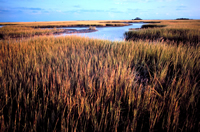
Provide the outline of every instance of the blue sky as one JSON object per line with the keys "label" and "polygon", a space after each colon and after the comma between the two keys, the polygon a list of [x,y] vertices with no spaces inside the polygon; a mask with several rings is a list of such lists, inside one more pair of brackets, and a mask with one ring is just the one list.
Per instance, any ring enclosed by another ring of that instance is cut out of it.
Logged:
{"label": "blue sky", "polygon": [[200,4],[200,0],[0,0],[0,22],[20,22],[25,21],[23,22],[36,21],[59,21],[82,20],[125,20],[134,19],[135,17],[139,17],[143,19],[174,19],[184,17],[194,19],[200,19],[200,10],[199,6]]}

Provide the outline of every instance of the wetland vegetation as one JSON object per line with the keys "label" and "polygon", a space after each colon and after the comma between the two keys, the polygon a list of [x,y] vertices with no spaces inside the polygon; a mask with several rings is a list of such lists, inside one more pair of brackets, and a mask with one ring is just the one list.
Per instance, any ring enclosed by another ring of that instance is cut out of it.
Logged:
{"label": "wetland vegetation", "polygon": [[159,41],[166,41],[170,44],[184,44],[196,46],[197,45],[200,43],[200,21],[179,21],[178,23],[174,21],[169,22],[164,24],[166,24],[167,25],[159,24],[150,24],[141,26],[142,30],[133,31],[129,31],[124,34],[126,40],[134,40],[132,41],[140,40]]}
{"label": "wetland vegetation", "polygon": [[[0,40],[0,131],[169,131],[194,131],[199,129],[200,125],[199,119],[200,115],[200,73],[199,21],[165,21],[154,21],[159,25],[165,25],[167,27],[142,29],[138,31],[130,31],[130,41],[119,42],[71,36],[62,37],[44,36],[36,38],[18,39],[19,40],[11,39]],[[164,37],[162,42],[156,38],[152,41],[146,40],[151,38],[145,38],[144,35]],[[37,28],[22,26],[29,31],[36,32]],[[170,40],[169,37],[176,38],[181,41]],[[136,36],[139,35],[138,39],[131,39]],[[51,33],[51,30],[46,31]]]}

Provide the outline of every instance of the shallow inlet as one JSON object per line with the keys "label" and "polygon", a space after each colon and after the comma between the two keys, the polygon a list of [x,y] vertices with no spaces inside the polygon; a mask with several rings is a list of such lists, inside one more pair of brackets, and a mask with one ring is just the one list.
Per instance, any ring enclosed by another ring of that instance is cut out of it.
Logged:
{"label": "shallow inlet", "polygon": [[[130,28],[141,28],[142,24],[143,25],[147,23],[129,23],[132,25],[120,27],[97,27],[95,28],[99,31],[88,33],[80,33],[68,34],[64,33],[59,35],[55,35],[55,37],[62,36],[74,35],[86,37],[98,39],[101,39],[115,41],[123,41],[124,39],[123,33],[124,34],[127,30],[128,32]],[[66,28],[59,28],[62,29],[74,29],[78,30],[89,29],[86,27],[68,27]]]}

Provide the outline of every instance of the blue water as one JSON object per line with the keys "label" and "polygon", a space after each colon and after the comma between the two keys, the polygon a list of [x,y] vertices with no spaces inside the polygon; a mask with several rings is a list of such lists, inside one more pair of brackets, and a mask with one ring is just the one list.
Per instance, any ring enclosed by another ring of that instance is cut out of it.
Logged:
{"label": "blue water", "polygon": [[[132,23],[132,25],[120,27],[97,27],[95,28],[99,31],[88,33],[83,33],[67,34],[55,35],[55,37],[62,36],[74,35],[86,37],[98,39],[101,39],[115,41],[122,41],[124,40],[124,36],[123,34],[127,31],[129,31],[129,28],[141,28],[142,25],[144,25],[144,23]],[[89,28],[75,27],[77,28],[70,27],[72,28],[68,27],[63,29],[76,29],[78,30],[83,29],[87,29]]]}
{"label": "blue water", "polygon": [[4,27],[0,25],[0,29],[2,27]]}

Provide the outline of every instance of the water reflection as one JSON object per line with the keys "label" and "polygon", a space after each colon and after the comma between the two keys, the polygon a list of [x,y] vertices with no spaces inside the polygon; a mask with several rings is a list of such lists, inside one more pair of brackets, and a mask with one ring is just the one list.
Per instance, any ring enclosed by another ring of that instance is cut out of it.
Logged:
{"label": "water reflection", "polygon": [[[60,36],[74,35],[87,37],[92,38],[102,39],[106,40],[117,41],[123,41],[124,39],[124,38],[123,34],[127,31],[129,31],[129,28],[141,28],[141,26],[145,23],[133,23],[132,25],[121,27],[99,27],[95,28],[99,31],[95,32],[87,33],[67,34],[55,35],[55,37]],[[65,28],[61,28],[64,29],[75,29],[79,30],[83,29],[87,29],[89,28],[79,27],[75,27],[77,28],[72,27],[69,27]]]}

